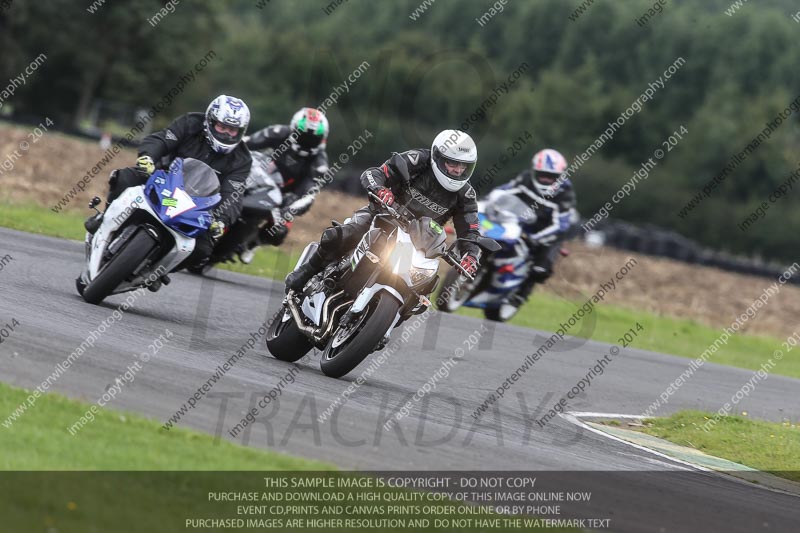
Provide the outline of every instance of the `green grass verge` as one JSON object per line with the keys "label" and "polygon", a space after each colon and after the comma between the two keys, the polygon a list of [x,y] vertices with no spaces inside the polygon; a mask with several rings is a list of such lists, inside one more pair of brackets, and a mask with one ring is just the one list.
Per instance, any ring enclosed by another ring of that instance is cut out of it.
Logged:
{"label": "green grass verge", "polygon": [[[47,394],[40,397],[9,429],[0,424],[0,470],[191,470],[333,470],[332,465],[236,445],[223,439],[216,442],[213,436],[180,428],[174,428],[168,431],[161,429],[161,423],[132,414],[100,409],[94,420],[73,436],[66,429],[84,415],[89,405],[54,394]],[[25,401],[29,393],[21,389],[0,383],[0,409],[3,419]]]}
{"label": "green grass verge", "polygon": [[[688,358],[696,358],[720,337],[722,331],[690,320],[667,317],[610,305],[595,306],[593,313],[596,319],[594,327],[590,327],[591,320],[588,315],[567,332],[571,335],[622,346],[620,339],[631,327],[636,328],[637,321],[643,328],[633,340],[632,346],[636,348],[670,354]],[[721,347],[707,361],[720,364],[754,370],[760,369],[769,359],[774,351],[781,348],[781,340],[771,337],[739,334],[730,338],[727,345]],[[527,305],[523,307],[510,323],[521,326],[555,332],[584,302],[573,302],[547,294],[534,293]],[[800,379],[800,350],[787,353],[771,372]],[[475,309],[463,309],[458,312],[466,316],[483,317],[482,311]]]}
{"label": "green grass verge", "polygon": [[[159,422],[133,414],[104,409],[99,410],[94,420],[73,436],[65,430],[85,413],[90,405],[51,393],[42,396],[9,428],[0,425],[0,471],[0,514],[3,518],[3,531],[57,530],[63,532],[106,531],[184,531],[187,518],[236,518],[244,520],[241,526],[211,528],[216,531],[264,531],[264,525],[247,527],[247,518],[290,518],[281,512],[265,511],[251,515],[238,515],[238,505],[287,505],[286,501],[222,502],[211,499],[209,493],[246,492],[292,494],[327,491],[323,489],[266,488],[264,477],[280,478],[289,483],[302,477],[339,479],[359,474],[337,471],[335,467],[323,463],[241,446],[199,432],[178,428],[165,432]],[[28,398],[28,391],[0,383],[0,413],[10,413]],[[382,497],[366,506],[383,510],[374,517],[394,517],[386,506],[401,505],[407,518],[426,518],[406,502],[388,503]],[[432,505],[452,509],[434,516],[473,518],[461,514],[462,504],[438,500]],[[405,492],[399,489],[377,488],[341,489],[345,493]],[[287,511],[287,515],[304,520],[322,517],[321,512]],[[451,527],[436,531],[489,531],[480,527]],[[352,518],[340,512],[331,511],[325,518]],[[480,514],[481,519],[499,519],[498,514]],[[350,531],[348,527],[326,527],[330,531]],[[295,500],[296,504],[309,508],[305,501]],[[576,531],[571,528],[546,531]],[[401,531],[387,526],[384,531]],[[291,530],[312,530],[302,526]],[[289,471],[284,476],[274,471]]]}
{"label": "green grass verge", "polygon": [[713,414],[696,411],[682,411],[669,417],[645,420],[645,427],[635,429],[677,444],[697,449],[705,453],[732,461],[791,480],[800,482],[800,425],[787,422],[779,423],[752,420],[742,416],[730,416],[722,417],[706,431],[703,426],[715,418]]}
{"label": "green grass verge", "polygon": [[[592,314],[597,319],[593,328],[588,326],[592,318],[585,318],[570,330],[569,334],[604,342],[619,344],[618,338],[638,323],[645,329],[634,340],[633,345],[637,348],[692,358],[696,358],[720,337],[720,330],[688,320],[662,316],[609,305],[599,305]],[[57,214],[48,209],[31,205],[0,204],[0,226],[82,241],[85,234],[82,224],[85,218],[80,212],[69,211]],[[755,370],[765,363],[774,351],[781,348],[781,340],[765,336],[735,335],[708,360],[715,363]],[[583,302],[573,302],[536,291],[530,301],[511,322],[516,325],[554,331],[574,313]],[[270,247],[259,248],[251,265],[233,264],[220,265],[222,269],[281,280],[295,264],[300,251],[287,251]],[[800,351],[788,352],[772,372],[800,379]],[[483,317],[482,311],[473,309],[464,309],[458,312],[466,316]]]}

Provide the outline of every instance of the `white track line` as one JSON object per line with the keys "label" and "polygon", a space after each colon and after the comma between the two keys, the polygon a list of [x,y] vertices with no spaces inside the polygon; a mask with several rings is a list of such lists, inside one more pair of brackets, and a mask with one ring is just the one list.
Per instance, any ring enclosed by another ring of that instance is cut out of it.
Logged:
{"label": "white track line", "polygon": [[611,418],[641,418],[637,416],[629,415],[594,413],[567,412],[558,415],[571,423],[578,425],[589,431],[610,439],[649,453],[667,460],[674,463],[678,463],[687,467],[690,467],[682,470],[696,470],[708,472],[714,472],[704,467],[680,460],[660,452],[626,440],[588,425],[577,417],[582,416],[602,417]]}
{"label": "white track line", "polygon": [[752,488],[753,487],[795,497],[800,497],[798,494],[776,488],[763,485],[759,483],[753,483],[744,479],[719,471],[711,469],[672,457],[668,455],[635,443],[626,440],[592,427],[586,424],[577,417],[581,416],[632,419],[641,419],[641,416],[624,414],[598,413],[592,412],[567,412],[558,414],[559,416],[570,422],[586,429],[589,431],[610,439],[668,460],[685,466],[689,469],[705,472]]}

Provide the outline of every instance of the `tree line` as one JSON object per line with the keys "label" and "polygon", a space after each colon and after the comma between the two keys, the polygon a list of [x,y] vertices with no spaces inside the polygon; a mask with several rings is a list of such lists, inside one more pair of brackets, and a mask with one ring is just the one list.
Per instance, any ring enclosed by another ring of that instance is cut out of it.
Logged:
{"label": "tree line", "polygon": [[[614,218],[672,229],[715,248],[785,260],[793,256],[793,236],[800,228],[796,195],[786,194],[745,231],[738,226],[790,177],[797,166],[797,113],[789,107],[800,94],[800,48],[794,46],[800,26],[792,17],[799,8],[790,0],[746,4],[729,16],[730,0],[661,2],[662,12],[643,26],[635,22],[652,7],[653,1],[596,2],[572,19],[579,0],[541,0],[511,2],[482,25],[476,22],[494,3],[438,0],[412,20],[420,1],[378,2],[351,0],[330,10],[326,1],[289,2],[285,0],[178,3],[155,27],[147,22],[167,4],[157,0],[109,1],[90,14],[83,2],[56,0],[45,2],[14,2],[0,13],[0,81],[14,76],[42,51],[49,59],[13,97],[14,114],[55,117],[58,123],[80,124],[98,99],[148,109],[211,49],[217,56],[154,122],[161,127],[179,113],[204,109],[211,97],[222,92],[245,98],[253,113],[253,128],[286,121],[298,107],[324,103],[333,128],[328,150],[335,159],[365,128],[374,133],[370,143],[348,160],[351,175],[386,158],[392,152],[425,145],[444,127],[466,127],[478,142],[480,157],[476,177],[486,190],[511,178],[539,147],[555,147],[573,163],[638,99],[640,106],[572,175],[582,215],[590,219],[661,148],[666,153],[634,191],[613,207]],[[780,125],[703,198],[703,202],[681,217],[680,211],[777,117],[785,115]],[[686,62],[646,101],[639,97],[680,57]],[[683,127],[688,132],[675,144],[668,139]]]}

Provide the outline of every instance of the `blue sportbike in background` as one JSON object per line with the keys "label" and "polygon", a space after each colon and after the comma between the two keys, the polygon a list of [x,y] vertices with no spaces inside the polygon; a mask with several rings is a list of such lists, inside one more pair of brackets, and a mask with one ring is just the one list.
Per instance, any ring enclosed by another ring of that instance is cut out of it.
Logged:
{"label": "blue sportbike in background", "polygon": [[480,229],[482,235],[493,239],[501,245],[501,249],[481,259],[479,269],[472,281],[464,279],[456,270],[450,270],[444,280],[439,299],[439,309],[446,312],[455,312],[460,306],[482,308],[487,319],[502,322],[509,320],[517,313],[518,307],[507,302],[508,298],[518,290],[532,267],[529,258],[529,246],[523,238],[525,226],[533,225],[536,221],[536,215],[524,202],[515,196],[510,194],[500,196],[490,202],[479,202],[479,213]]}
{"label": "blue sportbike in background", "polygon": [[[156,170],[145,184],[126,189],[106,210],[102,224],[94,235],[86,233],[86,266],[76,281],[77,290],[88,303],[100,304],[107,296],[146,287],[152,290],[169,280],[166,275],[180,265],[194,250],[196,237],[209,229],[212,221],[212,210],[221,200],[219,179],[213,169],[199,160],[178,158],[173,161],[168,170]],[[89,207],[95,208],[101,201],[96,196]]]}

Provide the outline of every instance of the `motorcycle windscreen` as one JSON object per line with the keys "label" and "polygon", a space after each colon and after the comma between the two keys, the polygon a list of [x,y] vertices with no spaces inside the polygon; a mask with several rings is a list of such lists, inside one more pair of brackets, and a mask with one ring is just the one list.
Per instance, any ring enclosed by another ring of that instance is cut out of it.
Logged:
{"label": "motorcycle windscreen", "polygon": [[282,187],[284,185],[282,177],[275,164],[270,157],[260,152],[252,151],[251,153],[252,163],[250,172],[247,179],[247,186],[254,189],[261,188],[266,188],[270,189]]}
{"label": "motorcycle windscreen", "polygon": [[413,221],[408,228],[412,243],[416,249],[424,254],[426,258],[434,258],[441,254],[445,246],[447,235],[439,224],[429,217],[422,217]]}
{"label": "motorcycle windscreen", "polygon": [[[220,192],[220,181],[216,172],[208,165],[198,160],[190,158],[182,159],[182,165],[184,189],[191,197],[206,197],[211,196]],[[177,158],[173,165],[181,160]],[[172,165],[170,169],[172,172]]]}
{"label": "motorcycle windscreen", "polygon": [[185,159],[176,158],[170,166],[168,171],[159,170],[153,173],[144,188],[149,204],[165,225],[189,237],[193,237],[209,228],[212,220],[211,209],[218,204],[221,198],[219,192],[220,184],[215,171],[203,162],[189,158]]}
{"label": "motorcycle windscreen", "polygon": [[512,194],[502,194],[486,205],[486,215],[494,222],[500,224],[510,224],[531,225],[535,223],[537,219],[535,211],[519,198]]}

